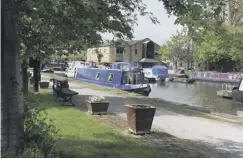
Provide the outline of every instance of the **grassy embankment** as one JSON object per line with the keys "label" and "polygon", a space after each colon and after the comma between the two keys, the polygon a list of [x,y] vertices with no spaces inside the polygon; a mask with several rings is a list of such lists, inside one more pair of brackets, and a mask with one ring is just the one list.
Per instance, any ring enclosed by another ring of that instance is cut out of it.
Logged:
{"label": "grassy embankment", "polygon": [[[112,94],[127,98],[133,98],[141,100],[146,100],[146,102],[148,102],[153,105],[159,105],[169,110],[182,114],[200,117],[214,120],[232,123],[243,124],[243,123],[234,119],[232,119],[229,117],[225,117],[211,113],[207,109],[189,106],[184,104],[181,104],[173,102],[166,101],[162,99],[152,98],[147,97],[133,93],[126,92],[119,90],[111,88],[93,84],[87,83],[82,81],[78,81],[73,79],[67,78],[69,79],[67,80],[79,85],[81,86],[79,87],[87,87],[94,90],[103,91],[107,91]],[[67,79],[66,77],[61,77],[57,75],[53,74],[44,74],[52,78],[61,79]]]}
{"label": "grassy embankment", "polygon": [[45,108],[48,115],[47,117],[53,120],[54,125],[59,131],[58,135],[54,138],[56,138],[55,150],[61,155],[58,157],[140,157],[162,157],[162,152],[156,150],[154,147],[144,144],[139,140],[123,134],[104,123],[86,114],[86,113],[72,107],[63,106],[56,102],[50,91],[41,91],[40,95],[34,95],[30,93],[26,98],[28,104],[32,107],[38,107]]}

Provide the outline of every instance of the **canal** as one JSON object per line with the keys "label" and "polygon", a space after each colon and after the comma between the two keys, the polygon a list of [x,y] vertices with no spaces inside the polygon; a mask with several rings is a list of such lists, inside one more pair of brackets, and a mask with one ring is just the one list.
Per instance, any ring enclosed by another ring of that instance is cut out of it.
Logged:
{"label": "canal", "polygon": [[225,99],[217,96],[216,91],[221,89],[222,88],[222,84],[217,83],[197,82],[194,84],[190,84],[171,82],[167,82],[169,83],[161,84],[162,85],[156,84],[151,84],[151,87],[152,91],[149,96],[151,97],[160,98],[167,101],[178,102],[176,103],[186,104],[191,106],[202,107],[207,108],[214,112],[228,114],[240,117],[243,117],[243,103],[237,102],[230,99]]}

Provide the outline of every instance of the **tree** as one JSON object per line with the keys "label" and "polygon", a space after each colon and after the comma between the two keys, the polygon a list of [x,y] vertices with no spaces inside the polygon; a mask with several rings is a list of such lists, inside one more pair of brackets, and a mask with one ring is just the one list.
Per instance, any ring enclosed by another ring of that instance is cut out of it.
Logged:
{"label": "tree", "polygon": [[[243,28],[241,27],[232,26],[227,24],[227,26],[225,23],[224,27],[226,28],[226,32],[221,34],[219,34],[213,31],[205,31],[200,34],[198,34],[200,38],[196,41],[196,48],[195,52],[196,58],[199,63],[211,63],[214,65],[211,69],[216,69],[219,71],[233,71],[230,65],[234,64],[235,62],[239,64],[240,66],[243,62],[242,58],[243,32]],[[205,69],[209,69],[208,67]]]}
{"label": "tree", "polygon": [[243,10],[242,12],[243,8],[243,2],[240,0],[232,0],[228,2],[228,15],[226,20],[227,20],[229,24],[236,26],[243,26]]}
{"label": "tree", "polygon": [[16,152],[21,149],[23,141],[23,103],[21,87],[20,69],[19,46],[19,40],[17,32],[16,19],[15,12],[14,8],[16,8],[13,0],[3,0],[1,4],[2,24],[2,41],[1,64],[1,70],[2,74],[1,79],[1,100],[2,98],[1,105],[2,112],[1,115],[1,147],[2,153],[11,152]]}
{"label": "tree", "polygon": [[165,43],[159,50],[159,53],[161,57],[161,60],[164,61],[168,60],[173,61],[174,64],[177,70],[178,63],[179,61],[183,61],[188,63],[188,66],[193,60],[193,46],[191,38],[188,36],[186,31],[185,29],[181,32],[176,34],[178,35],[173,35],[170,40]]}

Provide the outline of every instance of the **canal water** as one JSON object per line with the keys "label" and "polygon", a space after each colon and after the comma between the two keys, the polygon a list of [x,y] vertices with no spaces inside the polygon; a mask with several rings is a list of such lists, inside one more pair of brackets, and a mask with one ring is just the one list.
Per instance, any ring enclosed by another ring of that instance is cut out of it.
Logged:
{"label": "canal water", "polygon": [[185,104],[192,106],[201,107],[207,108],[215,112],[220,113],[228,114],[240,117],[243,117],[243,103],[238,102],[230,99],[225,99],[217,96],[216,91],[222,89],[222,84],[217,83],[197,82],[193,83],[195,84],[190,84],[171,82],[167,82],[169,83],[161,84],[151,84],[151,87],[152,91],[149,96],[152,97],[164,99],[164,100],[169,101]]}

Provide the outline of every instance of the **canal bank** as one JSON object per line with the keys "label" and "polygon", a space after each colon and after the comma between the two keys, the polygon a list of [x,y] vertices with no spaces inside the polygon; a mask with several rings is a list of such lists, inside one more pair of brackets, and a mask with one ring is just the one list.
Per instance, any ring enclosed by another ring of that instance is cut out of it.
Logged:
{"label": "canal bank", "polygon": [[[92,86],[89,84],[72,80],[69,80],[70,85],[70,89],[76,91],[80,94],[74,98],[74,103],[80,103],[76,107],[83,110],[86,109],[86,104],[85,100],[90,96],[95,95],[101,95],[106,97],[106,99],[110,101],[108,112],[112,114],[116,114],[121,120],[114,117],[116,119],[110,119],[108,116],[104,117],[106,121],[112,123],[116,125],[126,125],[126,117],[124,105],[127,104],[149,104],[153,105],[157,108],[154,120],[152,129],[155,131],[167,133],[174,136],[192,141],[199,141],[228,152],[232,152],[234,157],[242,156],[243,148],[243,138],[242,134],[243,130],[243,126],[232,122],[226,122],[218,121],[220,119],[211,114],[202,113],[188,109],[182,108],[184,106],[177,105],[173,105],[176,103],[167,102],[163,100],[156,100],[145,97],[138,96],[134,94],[127,93],[98,86]],[[207,119],[211,117],[217,120]],[[41,76],[44,78],[49,78],[51,77]],[[227,119],[221,119],[225,121]]]}
{"label": "canal bank", "polygon": [[[125,92],[120,90],[93,84],[87,83],[69,78],[67,80],[76,86],[74,87],[80,87],[87,88],[98,91],[102,91],[101,95],[102,94],[106,95],[107,91],[113,95],[119,96],[125,98],[129,98],[139,100],[142,102],[145,102],[149,104],[159,104],[160,106],[178,113],[182,114],[208,118],[230,122],[243,124],[243,118],[233,115],[229,113],[219,112],[209,107],[204,107],[200,105],[192,100],[194,97],[189,94],[187,94],[191,88],[196,85],[189,85],[181,83],[169,83],[165,85],[161,88],[161,85],[157,86],[155,85],[151,85],[152,91],[149,97],[142,96],[134,93]],[[42,73],[42,79],[53,77],[58,78],[67,79],[67,78],[60,75],[46,73]],[[223,100],[219,104],[225,103],[225,99],[222,99],[211,95],[217,94],[211,90],[208,91],[211,92],[210,97],[213,99]],[[203,103],[211,105],[215,102],[211,100],[211,103],[204,102],[206,97],[208,96],[203,96]],[[194,95],[197,92],[203,91],[200,89],[195,92],[190,93]],[[239,105],[242,106],[240,102],[233,102]],[[209,89],[202,86],[203,90],[207,90]],[[203,92],[204,95],[208,95],[208,92]],[[189,87],[189,90],[182,90]],[[177,89],[170,89],[170,87],[175,88]],[[231,102],[229,99],[227,102]],[[183,98],[188,97],[190,98]]]}

